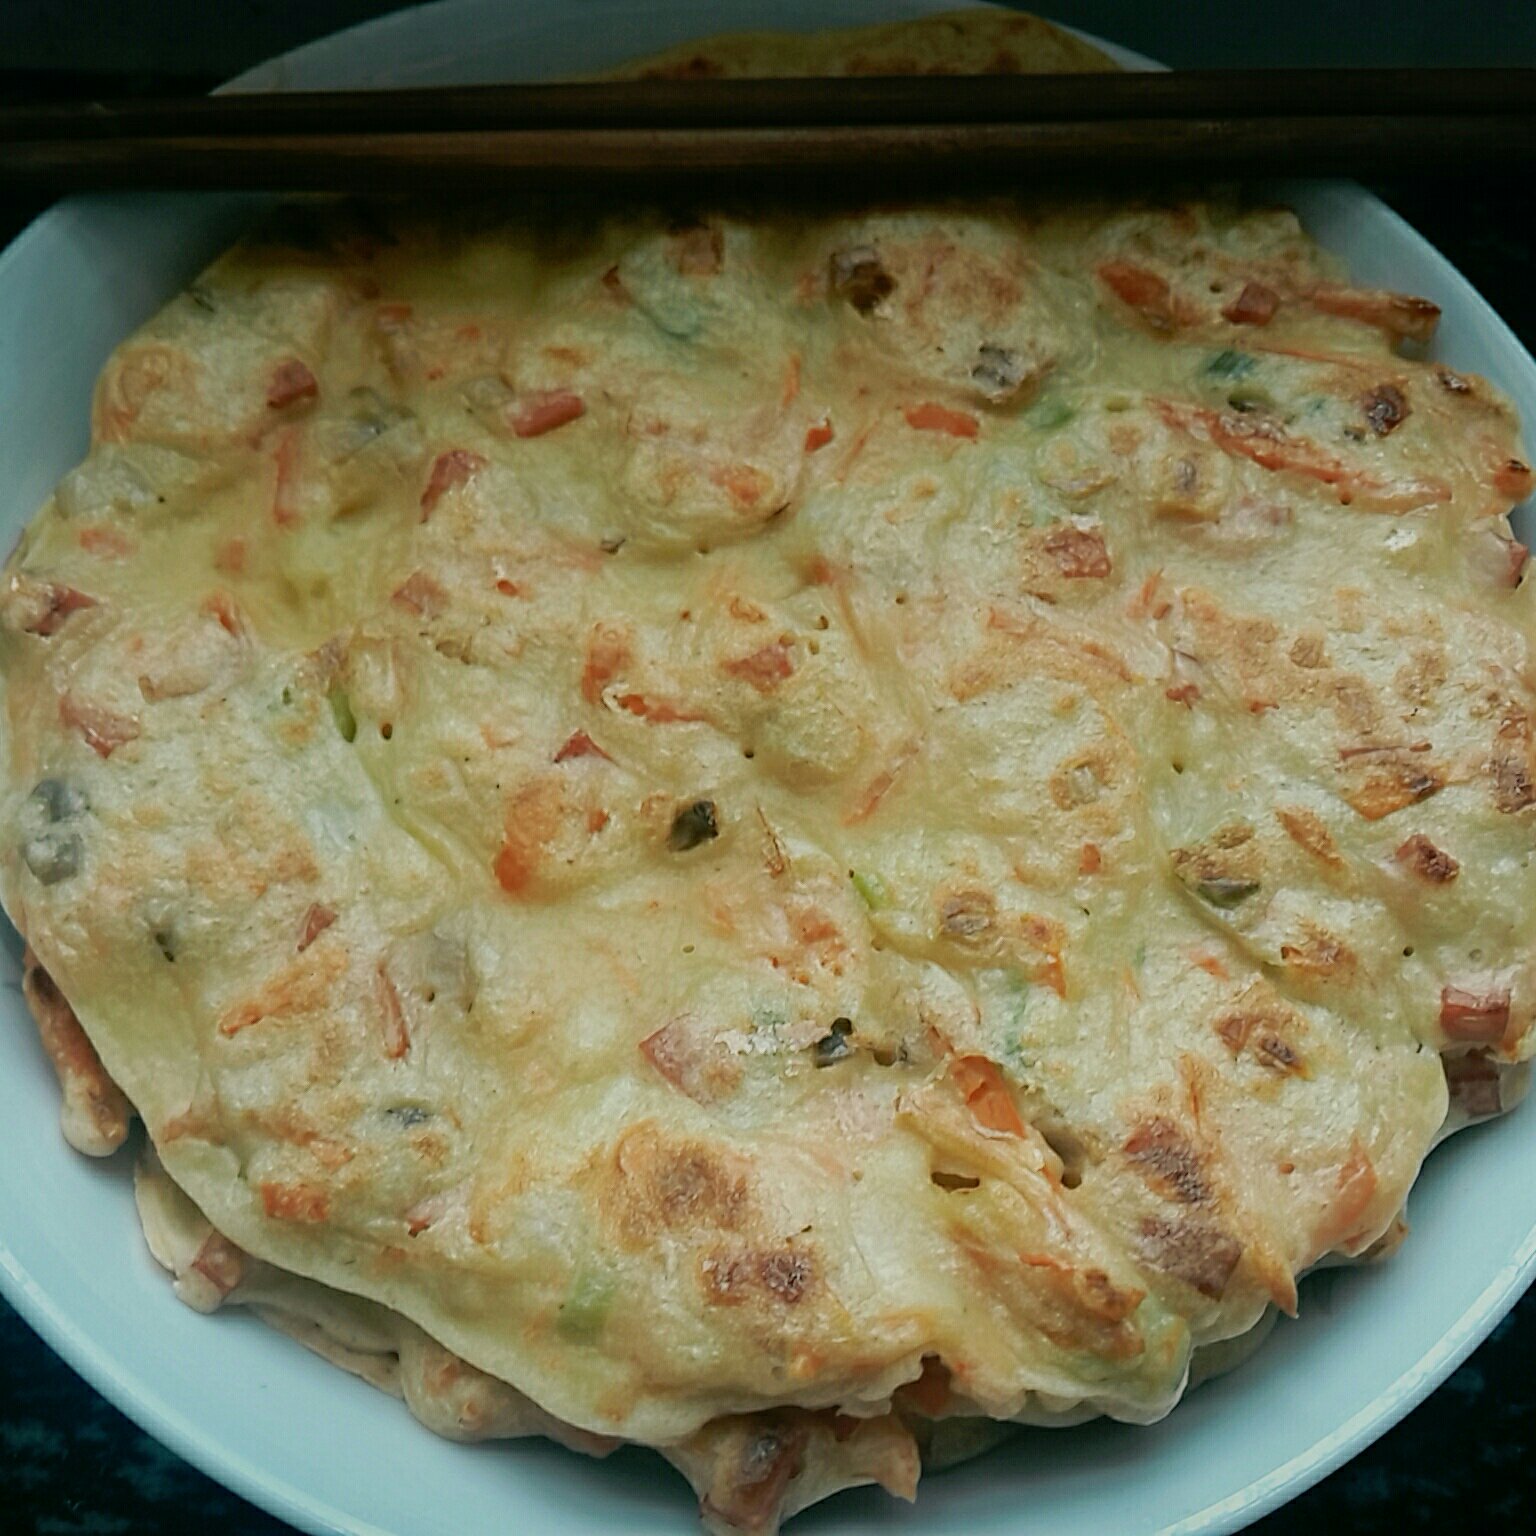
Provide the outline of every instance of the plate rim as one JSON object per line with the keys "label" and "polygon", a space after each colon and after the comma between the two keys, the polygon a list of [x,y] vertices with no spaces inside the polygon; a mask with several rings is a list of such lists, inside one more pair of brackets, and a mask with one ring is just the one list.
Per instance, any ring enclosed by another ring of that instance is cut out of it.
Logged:
{"label": "plate rim", "polygon": [[[52,1293],[26,1270],[0,1231],[0,1293],[48,1347],[118,1411],[193,1467],[263,1511],[312,1536],[398,1536],[397,1532],[349,1514],[327,1499],[242,1455],[238,1448],[201,1430],[187,1413],[168,1404],[160,1388],[93,1341]],[[1307,1448],[1247,1486],[1158,1529],[1156,1536],[1228,1536],[1281,1507],[1325,1478],[1388,1432],[1446,1380],[1511,1310],[1536,1277],[1536,1229],[1534,1224],[1510,1259],[1500,1266],[1452,1326],[1367,1404]],[[1498,346],[1536,386],[1536,359],[1499,313],[1445,254],[1378,195],[1353,180],[1287,181],[1292,196],[1322,189],[1343,191],[1390,225],[1396,237],[1418,245],[1439,269],[1440,278],[1480,315]],[[486,0],[428,0],[348,25],[256,64],[215,88],[217,92],[284,89],[273,80],[286,67],[361,38],[434,26],[459,13],[482,9]],[[26,255],[27,244],[65,233],[84,199],[69,196],[43,210],[0,251],[0,284]],[[1059,21],[1052,23],[1101,49],[1126,68],[1157,70],[1166,66],[1080,28]],[[955,9],[956,0],[883,0],[893,19]]]}

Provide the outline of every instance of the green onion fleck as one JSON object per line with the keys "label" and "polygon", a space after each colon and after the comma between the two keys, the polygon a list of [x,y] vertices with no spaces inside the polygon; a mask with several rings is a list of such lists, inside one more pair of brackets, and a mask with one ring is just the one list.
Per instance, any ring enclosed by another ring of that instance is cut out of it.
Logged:
{"label": "green onion fleck", "polygon": [[1230,349],[1225,349],[1215,354],[1202,369],[1207,374],[1217,378],[1234,379],[1244,377],[1251,373],[1256,366],[1256,359],[1250,354]]}
{"label": "green onion fleck", "polygon": [[610,1310],[616,1289],[613,1277],[605,1271],[585,1268],[577,1273],[566,1298],[557,1309],[556,1330],[564,1340],[580,1343],[590,1343],[600,1335]]}
{"label": "green onion fleck", "polygon": [[867,908],[872,912],[889,904],[889,891],[883,880],[877,875],[858,871],[850,871],[850,878],[855,890]]}
{"label": "green onion fleck", "polygon": [[1076,415],[1075,408],[1059,397],[1048,397],[1039,401],[1024,413],[1024,419],[1034,428],[1044,431],[1055,430],[1068,422]]}
{"label": "green onion fleck", "polygon": [[347,693],[340,686],[331,690],[328,696],[331,709],[338,731],[344,740],[350,743],[356,739],[357,724]]}

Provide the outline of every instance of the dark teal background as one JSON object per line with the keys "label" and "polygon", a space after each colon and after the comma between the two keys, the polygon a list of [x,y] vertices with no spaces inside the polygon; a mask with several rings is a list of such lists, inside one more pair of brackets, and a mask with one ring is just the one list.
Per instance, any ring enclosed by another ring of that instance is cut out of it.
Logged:
{"label": "dark teal background", "polygon": [[[1179,65],[1288,64],[1536,64],[1536,5],[1527,0],[1265,0],[1061,0],[1028,8]],[[72,0],[0,0],[0,58],[16,69],[46,68],[232,74],[250,63],[329,31],[395,8],[382,0]],[[837,0],[827,0],[827,24],[836,25]],[[764,25],[771,24],[773,4],[764,0]],[[699,0],[700,17],[708,17],[708,0]],[[568,0],[573,15],[580,15],[580,0]]]}
{"label": "dark teal background", "polygon": [[[1536,1532],[1536,1297],[1534,1292],[1438,1393],[1361,1457],[1256,1529],[1260,1536],[1322,1536],[1335,1531],[1371,1536],[1418,1532]],[[85,1386],[0,1301],[0,1536],[283,1536],[286,1527],[252,1509],[164,1451]],[[1536,0],[1395,0],[1392,4],[1277,0],[1259,6],[1212,0],[1065,0],[1042,11],[1175,64],[1536,64]],[[394,7],[369,0],[0,0],[0,99],[200,89],[299,42]],[[1536,339],[1536,233],[1528,187],[1490,163],[1447,183],[1393,183],[1376,188],[1460,266],[1529,345]],[[38,206],[0,200],[0,246],[15,235]],[[508,1536],[538,1536],[508,1507]]]}

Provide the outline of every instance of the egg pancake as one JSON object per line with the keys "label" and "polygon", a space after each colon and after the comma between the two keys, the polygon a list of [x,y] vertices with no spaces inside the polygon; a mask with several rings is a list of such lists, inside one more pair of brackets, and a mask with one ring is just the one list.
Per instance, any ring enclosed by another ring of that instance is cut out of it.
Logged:
{"label": "egg pancake", "polygon": [[[1532,1051],[1532,601],[1506,515],[1532,488],[1512,411],[1492,385],[1427,358],[1433,302],[1356,285],[1284,209],[1202,201],[1136,205],[1088,200],[689,209],[292,206],[224,257],[115,352],[97,387],[90,454],[37,515],[8,564],[0,604],[5,908],[29,943],[28,992],[65,1086],[65,1131],[82,1151],[111,1151],[137,1112],[155,1149],[142,1186],[154,1245],[200,1305],[240,1292],[452,1433],[548,1433],[590,1452],[633,1441],[662,1448],[694,1480],[714,1529],[758,1532],[834,1487],[871,1480],[910,1498],[921,1462],[984,1445],[993,1424],[1160,1419],[1207,1362],[1296,1301],[1303,1271],[1395,1247],[1408,1188],[1443,1129],[1509,1107]],[[870,33],[703,43],[636,68],[697,74],[1103,65],[1091,51],[1027,18],[966,13]]]}

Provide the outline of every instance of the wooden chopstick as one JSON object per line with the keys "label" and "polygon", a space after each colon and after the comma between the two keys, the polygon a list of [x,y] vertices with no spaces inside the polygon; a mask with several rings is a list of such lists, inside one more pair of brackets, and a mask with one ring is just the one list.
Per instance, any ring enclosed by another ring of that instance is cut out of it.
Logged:
{"label": "wooden chopstick", "polygon": [[227,136],[235,134],[488,131],[509,129],[739,127],[1281,117],[1498,115],[1530,112],[1536,88],[1536,69],[1291,69],[1046,75],[916,76],[726,80],[708,78],[518,84],[394,90],[234,93],[202,97],[44,104],[0,109],[0,142],[20,138]]}
{"label": "wooden chopstick", "polygon": [[421,185],[567,187],[596,183],[823,180],[854,175],[901,181],[1182,172],[1360,172],[1511,168],[1536,162],[1536,69],[1492,70],[1302,70],[765,80],[655,80],[315,93],[256,93],[185,99],[57,104],[0,109],[0,181],[58,188],[169,187],[398,191]]}

